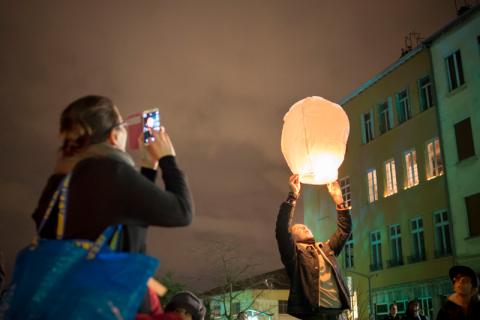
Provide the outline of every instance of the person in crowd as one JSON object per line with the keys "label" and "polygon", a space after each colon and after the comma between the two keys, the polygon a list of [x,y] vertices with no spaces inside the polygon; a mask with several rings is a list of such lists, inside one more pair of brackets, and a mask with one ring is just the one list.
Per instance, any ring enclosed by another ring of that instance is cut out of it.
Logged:
{"label": "person in crowd", "polygon": [[201,299],[196,296],[196,295],[189,291],[183,291],[174,295],[165,307],[165,313],[173,312],[180,316],[181,320],[204,320],[206,312],[206,309]]}
{"label": "person in crowd", "polygon": [[[144,146],[146,156],[142,161],[141,174],[134,167],[134,162],[126,151],[127,133],[126,127],[119,110],[108,97],[89,95],[81,98],[71,103],[62,113],[60,120],[60,134],[62,142],[54,172],[49,178],[32,216],[38,228],[52,196],[66,174],[71,173],[68,201],[67,217],[64,227],[64,239],[78,239],[95,240],[108,226],[121,224],[124,226],[118,250],[129,252],[145,253],[147,226],[175,227],[186,226],[191,223],[193,214],[193,205],[189,187],[184,174],[177,166],[175,150],[169,136],[164,128],[155,133],[155,139]],[[43,238],[56,239],[57,214],[58,209],[54,210],[39,234]],[[155,184],[158,166],[160,168],[165,187],[161,188]],[[149,313],[148,293],[141,310]]]}
{"label": "person in crowd", "polygon": [[310,229],[302,224],[296,224],[292,226],[296,202],[300,194],[300,187],[299,176],[295,174],[290,177],[289,184],[290,192],[286,201],[281,204],[276,223],[276,237],[281,259],[285,267],[290,280],[290,290],[287,308],[288,314],[301,319],[339,319],[343,310],[350,309],[350,302],[348,289],[344,281],[335,257],[339,255],[351,232],[351,220],[350,211],[344,202],[340,186],[337,181],[328,185],[328,190],[336,206],[337,212],[337,229],[326,242],[316,242]]}
{"label": "person in crowd", "polygon": [[398,307],[396,303],[392,303],[390,306],[389,313],[386,317],[385,320],[400,320],[401,318],[398,314]]}
{"label": "person in crowd", "polygon": [[466,266],[459,265],[452,267],[449,271],[449,276],[452,282],[454,293],[450,295],[442,306],[437,315],[437,320],[467,320],[480,319],[480,303],[478,297],[478,288],[479,282],[478,277],[474,270]]}
{"label": "person in crowd", "polygon": [[416,300],[412,300],[408,302],[407,309],[406,313],[402,320],[428,320],[428,317],[421,314],[420,313],[420,305],[418,301]]}

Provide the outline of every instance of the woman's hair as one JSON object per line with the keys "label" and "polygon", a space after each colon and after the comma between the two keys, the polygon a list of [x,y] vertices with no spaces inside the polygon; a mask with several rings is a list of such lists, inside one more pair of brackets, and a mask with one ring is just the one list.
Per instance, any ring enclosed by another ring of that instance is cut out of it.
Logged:
{"label": "woman's hair", "polygon": [[111,130],[119,124],[119,116],[111,99],[102,96],[90,95],[76,100],[69,105],[62,113],[60,121],[60,133],[63,139],[63,143],[61,149],[64,156],[71,156],[81,151],[90,145],[106,141]]}

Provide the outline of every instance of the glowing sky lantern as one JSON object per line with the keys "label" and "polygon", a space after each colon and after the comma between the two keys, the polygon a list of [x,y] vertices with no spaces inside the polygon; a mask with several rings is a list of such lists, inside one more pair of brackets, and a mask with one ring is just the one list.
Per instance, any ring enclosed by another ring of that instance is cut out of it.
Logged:
{"label": "glowing sky lantern", "polygon": [[291,171],[300,175],[301,183],[320,185],[335,181],[338,177],[338,168],[343,163],[349,132],[349,120],[342,107],[323,98],[314,96],[306,98],[295,103],[284,116],[284,121],[281,140],[281,146],[282,152]]}

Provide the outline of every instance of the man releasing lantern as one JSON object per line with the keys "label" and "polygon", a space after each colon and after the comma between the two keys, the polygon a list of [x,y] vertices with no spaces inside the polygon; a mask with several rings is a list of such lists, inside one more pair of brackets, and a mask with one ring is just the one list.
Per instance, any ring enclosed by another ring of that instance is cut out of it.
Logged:
{"label": "man releasing lantern", "polygon": [[341,106],[323,98],[314,96],[306,98],[295,103],[284,116],[284,122],[281,140],[281,146],[282,152],[291,171],[299,175],[301,183],[320,185],[335,181],[338,177],[338,168],[343,163],[349,132],[349,119]]}

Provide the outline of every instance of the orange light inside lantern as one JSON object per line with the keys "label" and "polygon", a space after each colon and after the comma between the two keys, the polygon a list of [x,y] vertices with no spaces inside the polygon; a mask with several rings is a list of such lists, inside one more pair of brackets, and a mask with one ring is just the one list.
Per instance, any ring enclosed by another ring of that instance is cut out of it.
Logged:
{"label": "orange light inside lantern", "polygon": [[332,182],[336,180],[338,176],[338,172],[339,162],[338,156],[330,153],[318,153],[314,154],[311,154],[308,161],[302,167],[299,172],[300,178],[300,182],[308,184],[313,184],[317,185],[326,184]]}

